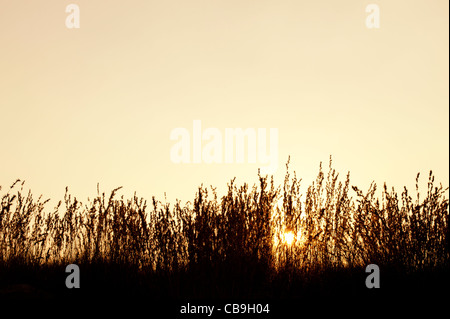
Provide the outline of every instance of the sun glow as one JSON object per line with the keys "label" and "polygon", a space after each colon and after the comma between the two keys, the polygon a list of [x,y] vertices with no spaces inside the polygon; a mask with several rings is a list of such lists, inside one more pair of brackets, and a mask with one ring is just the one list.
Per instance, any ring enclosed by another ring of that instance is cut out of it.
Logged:
{"label": "sun glow", "polygon": [[293,232],[291,231],[289,231],[284,233],[284,242],[289,246],[291,246],[295,238],[295,236]]}

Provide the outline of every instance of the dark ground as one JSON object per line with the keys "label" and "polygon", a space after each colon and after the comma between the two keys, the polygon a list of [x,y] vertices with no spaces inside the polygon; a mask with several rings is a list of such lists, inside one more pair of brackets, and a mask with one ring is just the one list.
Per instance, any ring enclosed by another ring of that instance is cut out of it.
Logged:
{"label": "dark ground", "polygon": [[[33,313],[50,309],[56,313],[69,310],[74,313],[86,309],[91,312],[97,310],[102,314],[124,310],[128,313],[138,313],[143,310],[150,313],[165,312],[165,316],[156,318],[208,317],[206,314],[188,315],[180,313],[181,306],[189,304],[202,305],[214,305],[219,308],[231,303],[262,304],[269,304],[270,313],[254,314],[250,317],[265,318],[284,318],[291,313],[300,315],[295,318],[303,317],[306,311],[310,314],[316,313],[320,316],[342,314],[363,316],[371,314],[389,314],[389,318],[396,313],[400,315],[413,314],[420,309],[430,311],[445,310],[450,300],[450,269],[438,269],[418,271],[409,273],[400,270],[380,267],[380,288],[367,289],[364,282],[368,274],[362,269],[338,269],[311,273],[307,276],[300,273],[293,275],[291,271],[273,275],[262,267],[253,270],[247,269],[241,272],[231,271],[228,264],[213,268],[201,267],[187,271],[154,273],[134,271],[123,265],[80,265],[80,289],[68,289],[65,285],[66,274],[64,266],[44,266],[37,268],[19,265],[0,266],[0,306],[13,306]],[[215,312],[211,317],[248,317],[248,314],[227,314]]]}

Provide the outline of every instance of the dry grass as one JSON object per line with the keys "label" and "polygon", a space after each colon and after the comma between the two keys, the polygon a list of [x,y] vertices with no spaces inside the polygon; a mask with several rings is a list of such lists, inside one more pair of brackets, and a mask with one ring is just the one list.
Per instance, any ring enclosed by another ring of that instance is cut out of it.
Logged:
{"label": "dry grass", "polygon": [[[116,199],[117,188],[108,197],[98,191],[94,199],[84,205],[66,192],[65,199],[52,210],[46,210],[48,202],[33,198],[32,194],[23,195],[23,182],[16,181],[2,197],[0,217],[0,269],[42,269],[75,263],[87,268],[102,265],[116,267],[133,278],[134,274],[143,274],[170,283],[172,288],[169,294],[182,294],[182,273],[209,284],[211,291],[204,292],[219,295],[244,295],[254,293],[256,289],[246,291],[244,287],[260,282],[271,285],[282,277],[287,287],[305,274],[311,277],[324,272],[360,268],[370,263],[408,272],[449,267],[450,248],[448,200],[442,186],[434,187],[434,177],[430,171],[426,196],[421,200],[417,186],[414,200],[405,188],[400,195],[384,186],[381,198],[375,198],[376,185],[372,184],[366,194],[356,187],[350,188],[349,173],[343,182],[339,180],[330,160],[329,170],[325,175],[321,164],[316,181],[307,188],[305,199],[301,199],[300,180],[287,169],[285,181],[281,187],[275,187],[272,179],[259,175],[259,184],[249,188],[247,184],[237,187],[233,179],[228,186],[228,192],[219,199],[213,188],[200,187],[193,202],[183,206],[178,202],[171,206],[152,199],[150,206],[143,198]],[[292,245],[285,244],[284,232],[291,232],[295,235]],[[226,288],[219,286],[226,283]]]}

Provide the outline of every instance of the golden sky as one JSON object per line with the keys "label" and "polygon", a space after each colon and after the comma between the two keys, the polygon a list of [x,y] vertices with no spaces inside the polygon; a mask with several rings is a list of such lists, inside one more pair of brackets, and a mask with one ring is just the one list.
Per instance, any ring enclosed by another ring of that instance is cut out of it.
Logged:
{"label": "golden sky", "polygon": [[[421,171],[424,181],[430,169],[434,170],[438,182],[449,185],[449,7],[447,0],[312,1],[260,0],[95,1],[81,0],[62,1],[0,0],[0,131],[1,157],[0,184],[4,190],[18,178],[25,180],[34,193],[60,200],[66,186],[81,200],[95,195],[97,182],[107,192],[117,186],[124,186],[122,193],[128,196],[134,192],[149,199],[154,195],[159,198],[192,200],[197,186],[201,184],[218,186],[220,192],[235,175],[239,183],[256,181],[258,164],[174,164],[169,157],[174,141],[169,139],[172,129],[183,127],[192,132],[194,120],[200,120],[204,128],[213,127],[224,133],[226,128],[277,128],[279,133],[277,181],[283,181],[285,161],[291,154],[291,166],[304,181],[303,191],[315,176],[321,161],[327,164],[329,155],[333,156],[334,167],[343,175],[350,170],[352,183],[366,189],[372,180],[399,188],[405,185],[412,187],[417,173]],[[376,3],[380,9],[380,29],[366,28],[366,5]],[[72,3],[80,7],[80,28],[66,28],[66,6]]]}

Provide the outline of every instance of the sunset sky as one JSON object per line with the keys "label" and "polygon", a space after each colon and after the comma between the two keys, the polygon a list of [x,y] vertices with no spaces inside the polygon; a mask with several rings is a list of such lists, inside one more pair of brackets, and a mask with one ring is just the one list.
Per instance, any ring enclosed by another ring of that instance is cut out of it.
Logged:
{"label": "sunset sky", "polygon": [[[224,134],[226,128],[277,128],[279,136],[277,182],[283,182],[287,157],[291,155],[291,168],[304,180],[303,192],[316,175],[320,161],[327,167],[329,156],[333,156],[334,168],[344,176],[350,170],[352,183],[366,190],[371,181],[399,188],[414,186],[416,173],[421,172],[424,182],[430,168],[446,188],[449,184],[449,4],[447,0],[419,1],[375,0],[371,1],[229,0],[126,1],[58,0],[35,1],[0,0],[0,131],[1,157],[0,184],[3,192],[18,178],[23,179],[35,195],[43,194],[45,198],[62,199],[65,187],[82,201],[96,194],[97,184],[107,193],[117,186],[123,186],[122,194],[128,197],[134,192],[148,199],[154,195],[159,198],[191,200],[199,184],[218,186],[220,196],[230,179],[236,176],[238,184],[256,182],[259,163],[176,164],[171,161],[170,152],[176,141],[170,140],[171,130],[184,127],[193,134],[193,120],[200,120],[203,128],[216,128]],[[376,3],[380,9],[380,29],[366,28],[366,5]],[[72,3],[80,7],[80,28],[66,28],[66,6]]]}

